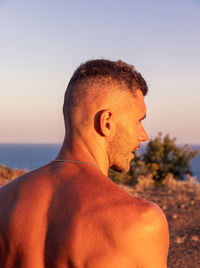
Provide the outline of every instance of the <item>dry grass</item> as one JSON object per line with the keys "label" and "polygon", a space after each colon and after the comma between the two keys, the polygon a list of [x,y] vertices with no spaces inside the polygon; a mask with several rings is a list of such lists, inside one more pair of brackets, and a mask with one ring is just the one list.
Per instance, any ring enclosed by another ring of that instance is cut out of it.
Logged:
{"label": "dry grass", "polygon": [[[160,187],[170,190],[180,190],[181,192],[183,191],[196,193],[197,195],[200,194],[200,184],[197,179],[196,177],[189,176],[188,175],[184,181],[178,181],[174,178],[172,174],[169,174],[165,179]],[[138,183],[132,188],[137,192],[142,192],[146,190],[152,190],[158,188],[160,188],[157,186],[156,186],[152,176],[150,175],[145,177],[143,176],[139,177],[138,179]]]}
{"label": "dry grass", "polygon": [[17,177],[27,172],[26,170],[11,169],[8,167],[4,165],[0,164],[0,186],[1,186],[7,183]]}

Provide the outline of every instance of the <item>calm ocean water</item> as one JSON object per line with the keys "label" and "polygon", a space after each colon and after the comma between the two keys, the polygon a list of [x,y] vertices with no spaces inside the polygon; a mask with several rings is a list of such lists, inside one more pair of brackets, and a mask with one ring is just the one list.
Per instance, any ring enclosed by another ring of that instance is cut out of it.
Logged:
{"label": "calm ocean water", "polygon": [[[31,170],[39,167],[47,163],[55,158],[58,153],[61,146],[60,144],[0,144],[0,163],[5,165],[11,168],[25,169],[30,171]],[[194,174],[200,182],[200,153],[192,160],[191,164],[192,170]],[[198,149],[200,152],[200,145],[191,145],[191,149]],[[141,151],[145,150],[141,147]]]}

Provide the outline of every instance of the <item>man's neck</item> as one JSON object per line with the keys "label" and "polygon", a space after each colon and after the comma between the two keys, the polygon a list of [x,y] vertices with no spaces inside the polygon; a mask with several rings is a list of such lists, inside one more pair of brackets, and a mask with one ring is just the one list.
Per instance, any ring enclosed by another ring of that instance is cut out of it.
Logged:
{"label": "man's neck", "polygon": [[70,142],[72,143],[67,142],[67,141],[66,137],[64,141],[58,156],[57,155],[56,160],[70,160],[74,161],[85,162],[93,164],[99,167],[99,168],[107,177],[108,173],[109,163],[107,155],[103,151],[101,146],[97,146],[99,145],[91,140],[88,144],[88,142],[84,142],[80,139],[76,139],[76,142]]}

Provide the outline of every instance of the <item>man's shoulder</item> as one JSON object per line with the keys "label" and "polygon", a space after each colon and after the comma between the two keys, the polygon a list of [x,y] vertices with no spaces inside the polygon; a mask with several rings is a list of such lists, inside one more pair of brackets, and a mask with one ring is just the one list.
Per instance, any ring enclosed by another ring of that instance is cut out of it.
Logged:
{"label": "man's shoulder", "polygon": [[[100,203],[99,209],[91,210],[95,211],[93,217],[89,217],[96,229],[98,226],[98,233],[105,232],[109,234],[108,238],[110,246],[114,243],[119,256],[126,256],[130,267],[134,265],[140,267],[162,268],[166,267],[166,260],[167,256],[169,239],[168,234],[168,224],[164,213],[157,205],[142,198],[135,198],[127,193],[116,185],[117,186],[109,187],[110,195],[105,198],[105,202]],[[91,207],[99,204],[94,202]],[[104,194],[104,190],[102,194]]]}
{"label": "man's shoulder", "polygon": [[[109,217],[115,227],[120,224],[119,228],[126,227],[128,237],[131,231],[132,234],[132,238],[135,233],[137,234],[137,237],[139,233],[141,236],[146,235],[144,236],[150,235],[161,229],[168,229],[167,220],[165,215],[159,206],[152,202],[141,198],[137,198],[133,196],[126,192],[118,186],[116,184],[116,188],[110,192],[110,196],[108,198],[108,206],[107,208],[108,212],[108,216],[114,215],[113,217]],[[105,216],[106,213],[106,206],[105,209],[102,211]]]}
{"label": "man's shoulder", "polygon": [[165,215],[161,208],[154,203],[146,200],[142,198],[136,198],[130,195],[117,187],[114,191],[120,193],[119,203],[115,207],[113,203],[113,210],[111,214],[114,216],[109,218],[112,228],[112,233],[116,240],[119,247],[126,249],[126,256],[135,263],[135,260],[142,267],[166,267],[166,262],[168,250],[169,242],[168,223]]}
{"label": "man's shoulder", "polygon": [[46,195],[49,196],[50,193],[52,188],[46,175],[43,167],[38,169],[26,173],[21,176],[16,178],[0,188],[0,198],[1,208],[8,207],[10,207],[17,209],[15,208],[20,207],[22,210],[25,203],[28,207],[29,205],[29,211],[32,203],[34,205],[35,203],[45,199]]}
{"label": "man's shoulder", "polygon": [[[151,202],[146,201],[146,208],[138,211],[136,219],[133,223],[132,228],[130,228],[126,234],[127,248],[130,250],[130,254],[134,254],[136,260],[137,259],[139,264],[141,264],[145,267],[166,267],[166,263],[168,251],[169,241],[168,225],[166,217],[162,210],[155,204]],[[134,253],[131,251],[134,247]]]}
{"label": "man's shoulder", "polygon": [[[123,235],[127,234],[128,237],[131,231],[133,238],[134,232],[138,234],[138,229],[141,236],[142,235],[148,231],[150,236],[150,233],[157,230],[161,227],[167,228],[167,221],[165,215],[161,209],[155,204],[142,198],[137,198],[131,195],[125,191],[120,187],[112,182],[108,181],[104,187],[98,188],[98,195],[94,195],[93,191],[88,195],[89,207],[87,207],[87,216],[90,210],[97,215],[101,219],[108,221],[109,226],[113,227],[113,232],[123,230]],[[93,196],[93,202],[90,202],[92,198]],[[94,211],[94,207],[96,208]]]}
{"label": "man's shoulder", "polygon": [[138,221],[134,223],[137,225],[137,230],[140,230],[140,235],[143,236],[147,237],[148,236],[154,235],[160,231],[168,229],[168,226],[166,217],[164,213],[159,206],[152,202],[144,200],[141,200],[143,201],[139,201],[143,203],[142,209],[139,210],[137,214],[138,216]]}

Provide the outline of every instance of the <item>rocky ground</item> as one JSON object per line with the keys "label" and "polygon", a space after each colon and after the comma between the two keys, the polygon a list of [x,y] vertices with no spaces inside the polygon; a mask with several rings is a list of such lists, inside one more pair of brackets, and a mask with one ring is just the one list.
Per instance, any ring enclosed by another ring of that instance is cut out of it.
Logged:
{"label": "rocky ground", "polygon": [[166,214],[168,221],[169,225],[170,239],[170,245],[168,259],[168,268],[200,268],[200,185],[195,183],[178,183],[172,186],[166,185],[160,188],[150,187],[139,187],[135,189],[126,186],[122,186],[124,189],[134,196],[141,197],[154,202],[160,206]]}

